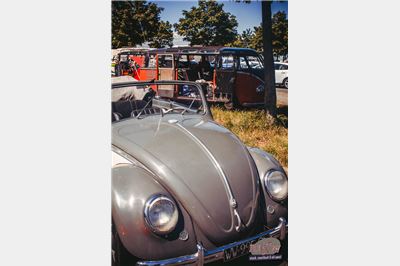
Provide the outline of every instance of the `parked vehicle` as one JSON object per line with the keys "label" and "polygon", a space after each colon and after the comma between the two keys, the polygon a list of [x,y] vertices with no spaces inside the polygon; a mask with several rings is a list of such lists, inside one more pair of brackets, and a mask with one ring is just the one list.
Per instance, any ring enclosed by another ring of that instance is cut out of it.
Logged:
{"label": "parked vehicle", "polygon": [[[161,80],[178,80],[195,81],[202,84],[208,102],[217,102],[224,103],[228,109],[240,106],[245,106],[262,105],[264,101],[263,62],[255,50],[243,48],[215,47],[181,47],[177,48],[169,48],[149,50],[146,55],[144,64],[140,68],[140,81]],[[174,95],[179,95],[182,88],[178,86],[170,89]]]}
{"label": "parked vehicle", "polygon": [[[200,83],[185,81],[153,81],[151,82],[122,82],[112,84],[112,215],[113,265],[171,265],[194,264],[199,265],[215,261],[228,261],[248,253],[250,248],[260,243],[261,239],[268,238],[279,239],[278,243],[286,243],[287,235],[288,181],[286,173],[279,163],[268,153],[256,148],[247,147],[231,132],[214,121]],[[185,98],[166,94],[162,89],[170,86],[185,87],[189,93]]]}
{"label": "parked vehicle", "polygon": [[274,64],[275,66],[275,76],[276,84],[278,84],[285,87],[287,90],[288,88],[288,63],[275,62]]}

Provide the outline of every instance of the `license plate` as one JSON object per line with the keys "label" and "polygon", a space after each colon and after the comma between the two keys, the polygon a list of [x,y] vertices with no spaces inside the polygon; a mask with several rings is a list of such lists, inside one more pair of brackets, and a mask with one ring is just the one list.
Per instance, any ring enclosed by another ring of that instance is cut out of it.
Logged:
{"label": "license plate", "polygon": [[248,241],[250,242],[246,242],[237,246],[232,247],[228,249],[224,250],[224,259],[223,257],[224,262],[232,260],[237,258],[248,254],[249,253],[251,244],[254,241]]}
{"label": "license plate", "polygon": [[228,249],[224,250],[224,259],[223,257],[224,262],[229,261],[248,254],[251,252],[253,258],[250,260],[261,260],[280,259],[275,254],[279,252],[281,245],[279,240],[275,238],[264,238],[262,237],[258,239],[246,242],[242,244],[232,247]]}

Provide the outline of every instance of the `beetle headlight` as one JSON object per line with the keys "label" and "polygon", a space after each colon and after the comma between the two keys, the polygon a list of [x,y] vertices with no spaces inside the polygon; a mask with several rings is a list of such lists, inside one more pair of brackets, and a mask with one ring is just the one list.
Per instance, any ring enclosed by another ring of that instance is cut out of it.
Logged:
{"label": "beetle headlight", "polygon": [[268,193],[273,199],[279,201],[283,200],[287,197],[288,193],[288,181],[286,175],[280,171],[274,170],[267,172],[266,176],[265,177],[265,186]]}
{"label": "beetle headlight", "polygon": [[174,230],[178,220],[178,210],[176,205],[173,200],[172,200],[166,196],[162,195],[157,195],[150,198],[146,203],[144,213],[145,219],[148,225],[152,231],[158,234],[168,234]]}

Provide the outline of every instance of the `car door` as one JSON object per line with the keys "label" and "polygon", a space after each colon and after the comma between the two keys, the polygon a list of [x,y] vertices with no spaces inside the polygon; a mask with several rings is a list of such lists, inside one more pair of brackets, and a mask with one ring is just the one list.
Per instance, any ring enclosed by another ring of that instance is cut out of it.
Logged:
{"label": "car door", "polygon": [[280,68],[282,80],[282,83],[284,79],[288,77],[288,65],[284,64],[282,64]]}
{"label": "car door", "polygon": [[225,54],[219,56],[217,65],[216,74],[216,78],[217,92],[222,93],[231,93],[234,91],[235,85],[235,65],[234,56],[231,54]]}
{"label": "car door", "polygon": [[283,64],[276,63],[274,64],[275,68],[275,83],[280,84],[282,83],[283,79],[283,74],[281,69],[282,65]]}

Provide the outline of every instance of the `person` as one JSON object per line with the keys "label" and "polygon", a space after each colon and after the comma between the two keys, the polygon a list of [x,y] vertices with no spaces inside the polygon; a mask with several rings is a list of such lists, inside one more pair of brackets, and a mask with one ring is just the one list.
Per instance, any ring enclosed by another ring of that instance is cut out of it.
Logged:
{"label": "person", "polygon": [[130,57],[128,59],[128,64],[129,68],[128,73],[134,77],[134,78],[138,80],[140,79],[140,75],[139,70],[140,66],[135,60]]}

